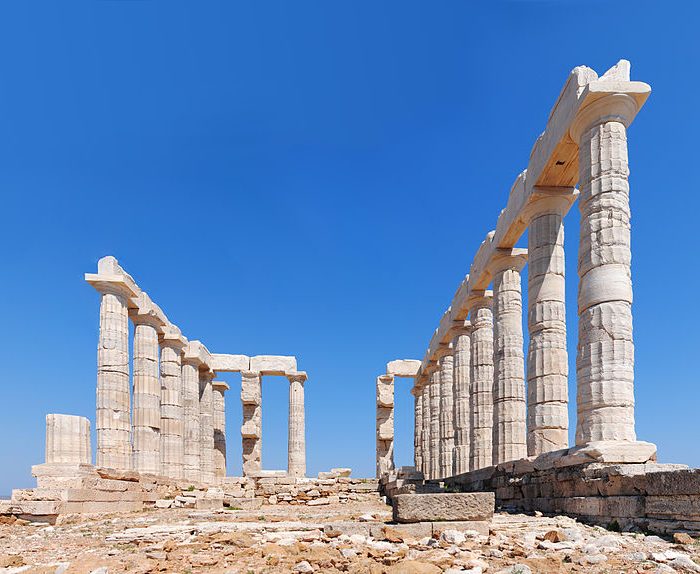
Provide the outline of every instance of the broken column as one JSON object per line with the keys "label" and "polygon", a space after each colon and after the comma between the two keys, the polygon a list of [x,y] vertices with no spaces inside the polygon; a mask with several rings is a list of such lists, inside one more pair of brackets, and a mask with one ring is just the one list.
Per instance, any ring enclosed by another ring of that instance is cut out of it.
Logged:
{"label": "broken column", "polygon": [[470,302],[470,319],[472,327],[471,346],[471,426],[470,470],[476,470],[492,465],[493,393],[493,340],[492,295],[491,291],[485,291],[480,296],[474,295]]}
{"label": "broken column", "polygon": [[288,475],[292,477],[305,477],[306,473],[305,428],[304,384],[307,379],[306,372],[295,372],[287,375],[290,384],[289,391],[288,449]]}
{"label": "broken column", "polygon": [[633,386],[634,349],[632,327],[632,299],[629,196],[626,126],[631,122],[638,109],[635,99],[627,94],[608,94],[597,99],[579,111],[571,130],[572,137],[579,145],[579,208],[581,216],[578,264],[579,283],[578,302],[579,323],[577,365],[577,418],[576,445],[593,441],[636,441]]}
{"label": "broken column", "polygon": [[454,386],[453,390],[454,398],[453,410],[454,414],[454,430],[453,475],[461,474],[469,471],[470,465],[470,416],[471,408],[470,385],[471,351],[471,323],[467,321],[461,321],[459,326],[455,327],[453,333],[454,365]]}
{"label": "broken column", "polygon": [[523,249],[498,250],[492,258],[489,269],[493,277],[493,359],[494,367],[493,400],[492,465],[527,457],[526,424],[525,373],[522,324],[521,271],[527,262],[527,251]]}
{"label": "broken column", "polygon": [[90,422],[87,418],[78,416],[58,414],[47,414],[46,419],[46,442],[45,463],[50,464],[91,464],[92,454],[90,444]]}
{"label": "broken column", "polygon": [[443,350],[443,354],[439,361],[440,385],[440,400],[439,429],[440,433],[439,450],[439,478],[452,477],[453,465],[454,433],[453,414],[453,392],[454,360],[451,344]]}
{"label": "broken column", "polygon": [[136,287],[127,275],[123,273],[114,257],[106,257],[99,260],[97,274],[86,274],[86,280],[101,293],[98,357],[96,427],[97,433],[97,451],[96,466],[127,470],[131,469],[132,458],[131,435],[129,359],[129,328],[128,309],[131,298],[137,295]]}
{"label": "broken column", "polygon": [[201,481],[207,484],[213,483],[215,475],[214,462],[214,410],[212,382],[214,377],[214,372],[207,369],[199,369],[199,409],[200,431],[200,459]]}
{"label": "broken column", "polygon": [[161,412],[160,426],[161,456],[161,474],[170,478],[181,479],[184,475],[184,419],[181,354],[188,341],[181,334],[177,327],[170,325],[166,329],[160,341],[160,354]]}
{"label": "broken column", "polygon": [[437,365],[431,363],[429,373],[429,387],[430,409],[429,434],[429,450],[430,454],[428,478],[433,479],[439,478],[440,472],[439,446],[440,444],[440,372]]}
{"label": "broken column", "polygon": [[568,360],[566,334],[564,226],[563,218],[577,194],[571,188],[554,190],[536,190],[536,198],[529,204],[526,216],[529,220],[528,237],[528,324],[529,340],[527,365],[528,397],[527,403],[528,455],[534,456],[568,447]]}
{"label": "broken column", "polygon": [[262,451],[261,447],[262,427],[262,421],[261,402],[262,398],[261,377],[260,373],[256,371],[241,371],[241,397],[243,417],[243,423],[241,427],[242,442],[243,476],[249,476],[260,472],[262,468]]}
{"label": "broken column", "polygon": [[133,469],[139,472],[154,474],[160,474],[161,468],[160,432],[161,410],[161,389],[159,371],[159,339],[158,331],[166,325],[161,311],[151,302],[146,293],[142,293],[138,300],[139,306],[130,315],[134,324],[133,361],[133,406],[132,417],[133,449]]}
{"label": "broken column", "polygon": [[214,471],[215,477],[222,478],[226,476],[226,433],[225,429],[226,425],[225,412],[225,397],[224,393],[229,389],[229,385],[223,381],[213,381],[212,385],[213,393],[213,405],[214,419],[213,423],[214,427]]}
{"label": "broken column", "polygon": [[377,478],[381,478],[384,474],[394,471],[394,377],[390,375],[382,375],[376,378],[376,472]]}

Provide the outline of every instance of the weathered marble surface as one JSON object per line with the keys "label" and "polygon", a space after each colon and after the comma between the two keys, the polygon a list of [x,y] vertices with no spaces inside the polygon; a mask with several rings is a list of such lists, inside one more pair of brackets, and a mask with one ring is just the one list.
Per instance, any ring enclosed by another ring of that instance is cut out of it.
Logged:
{"label": "weathered marble surface", "polygon": [[49,414],[46,417],[46,454],[45,458],[46,464],[92,464],[92,453],[90,443],[90,422],[87,418],[73,415]]}

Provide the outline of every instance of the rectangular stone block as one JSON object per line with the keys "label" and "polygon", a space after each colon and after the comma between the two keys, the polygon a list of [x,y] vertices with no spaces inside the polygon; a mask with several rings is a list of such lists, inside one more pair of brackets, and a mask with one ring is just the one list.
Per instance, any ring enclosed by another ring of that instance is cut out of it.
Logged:
{"label": "rectangular stone block", "polygon": [[219,354],[213,353],[215,354],[211,354],[210,363],[210,368],[215,371],[220,372],[237,372],[250,370],[250,357],[243,355]]}
{"label": "rectangular stone block", "polygon": [[446,530],[456,530],[462,532],[476,531],[480,535],[487,536],[489,535],[490,527],[490,521],[484,521],[474,520],[472,521],[463,521],[435,522],[431,523],[432,529],[432,537],[437,538]]}
{"label": "rectangular stone block", "polygon": [[296,358],[292,356],[278,356],[258,355],[250,358],[250,371],[268,375],[284,375],[288,373],[293,373],[297,371],[297,365]]}
{"label": "rectangular stone block", "polygon": [[393,517],[396,522],[405,523],[413,522],[462,521],[480,521],[492,519],[495,503],[495,495],[491,492],[479,492],[476,493],[407,494],[399,495],[393,499]]}
{"label": "rectangular stone block", "polygon": [[419,360],[403,359],[405,360],[395,360],[387,363],[387,374],[399,377],[414,377],[416,376],[421,365],[421,361]]}

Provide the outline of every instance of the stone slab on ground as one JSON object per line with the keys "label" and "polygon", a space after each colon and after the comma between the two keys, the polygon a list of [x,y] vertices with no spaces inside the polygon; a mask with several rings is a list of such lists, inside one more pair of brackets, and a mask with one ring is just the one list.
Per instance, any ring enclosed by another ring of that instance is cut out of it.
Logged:
{"label": "stone slab on ground", "polygon": [[479,492],[476,493],[407,494],[397,495],[393,500],[393,517],[396,522],[405,523],[447,521],[485,521],[492,518],[495,505],[495,494],[488,492]]}

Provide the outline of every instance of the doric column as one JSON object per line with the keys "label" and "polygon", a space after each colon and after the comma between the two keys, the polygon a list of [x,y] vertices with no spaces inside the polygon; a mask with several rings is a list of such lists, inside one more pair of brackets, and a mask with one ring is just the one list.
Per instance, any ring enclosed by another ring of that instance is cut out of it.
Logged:
{"label": "doric column", "polygon": [[96,466],[122,470],[131,470],[132,457],[131,436],[129,358],[129,332],[128,299],[136,294],[115,276],[114,280],[91,282],[101,293],[99,342],[98,351],[97,407],[96,416],[97,444]]}
{"label": "doric column", "polygon": [[161,474],[161,441],[160,437],[161,417],[161,389],[159,367],[159,339],[158,330],[164,327],[162,319],[155,313],[150,312],[149,305],[135,310],[130,315],[134,324],[133,361],[133,403],[132,422],[133,444],[133,469],[139,472],[155,474]]}
{"label": "doric column", "polygon": [[214,464],[214,411],[212,382],[215,376],[213,371],[206,369],[199,369],[199,409],[200,431],[200,460],[201,478],[202,482],[209,484],[213,483],[215,475]]}
{"label": "doric column", "polygon": [[390,375],[382,375],[376,378],[376,470],[377,478],[381,478],[383,474],[394,471],[394,377]]}
{"label": "doric column", "polygon": [[199,361],[185,354],[182,365],[182,380],[184,435],[183,478],[194,481],[201,481],[201,460],[200,453],[201,447],[199,397]]}
{"label": "doric column", "polygon": [[176,327],[169,326],[161,338],[160,363],[161,407],[160,419],[161,463],[161,474],[174,479],[182,479],[184,471],[184,421],[182,371],[181,355],[187,341]]}
{"label": "doric column", "polygon": [[429,388],[430,410],[429,433],[429,471],[428,475],[430,479],[435,479],[439,478],[440,472],[439,448],[440,440],[440,372],[436,365],[431,365],[431,369],[429,373]]}
{"label": "doric column", "polygon": [[528,394],[527,408],[528,446],[528,456],[534,456],[568,447],[568,360],[566,335],[565,279],[564,227],[563,218],[578,193],[574,189],[536,189],[525,215],[529,219],[528,238],[528,324],[529,340],[527,366]]}
{"label": "doric column", "polygon": [[431,418],[430,409],[430,400],[428,379],[426,375],[421,373],[417,383],[420,385],[420,391],[422,398],[422,415],[421,420],[422,426],[421,439],[422,461],[421,472],[427,477],[429,472],[430,464],[430,422]]}
{"label": "doric column", "polygon": [[454,378],[453,387],[454,403],[453,407],[454,415],[454,431],[453,472],[454,476],[470,471],[470,424],[471,402],[470,392],[471,364],[471,325],[470,321],[463,321],[460,326],[454,329],[453,343],[454,355]]}
{"label": "doric column", "polygon": [[472,326],[471,351],[471,429],[470,470],[476,470],[492,465],[493,403],[493,340],[492,295],[490,291],[480,296],[472,298],[470,302],[470,317]]}
{"label": "doric column", "polygon": [[626,128],[638,110],[634,97],[624,94],[608,94],[580,110],[571,129],[572,138],[579,144],[580,234],[578,261],[579,288],[578,297],[577,410],[576,444],[609,440],[636,441],[633,386],[634,349],[632,329],[632,297],[628,165]]}
{"label": "doric column", "polygon": [[290,383],[289,392],[288,449],[288,475],[292,477],[306,477],[305,424],[304,383],[308,379],[305,371],[286,375]]}
{"label": "doric column", "polygon": [[47,414],[46,419],[46,442],[45,463],[50,464],[91,464],[92,454],[90,446],[90,422],[87,418],[78,416],[57,414]]}
{"label": "doric column", "polygon": [[261,373],[252,371],[242,371],[241,397],[243,417],[243,423],[241,429],[242,441],[243,475],[248,476],[262,471],[262,447],[261,443],[262,431],[262,419],[261,402],[262,398],[261,379]]}
{"label": "doric column", "polygon": [[423,437],[422,439],[423,426],[422,422],[423,410],[423,398],[422,389],[414,384],[411,393],[414,398],[414,465],[417,470],[421,471],[423,463],[422,444]]}
{"label": "doric column", "polygon": [[453,350],[450,344],[439,361],[440,385],[440,401],[439,428],[440,432],[439,453],[439,478],[445,478],[452,475],[453,467],[454,434],[453,411],[453,393],[454,363]]}
{"label": "doric column", "polygon": [[493,361],[494,365],[493,400],[492,464],[496,464],[527,457],[526,424],[525,371],[523,344],[521,279],[520,272],[527,262],[527,251],[523,249],[497,250],[490,263],[489,269],[493,277]]}
{"label": "doric column", "polygon": [[212,381],[213,395],[214,425],[214,473],[216,478],[224,478],[226,475],[226,439],[225,398],[224,392],[229,390],[229,385],[223,381]]}

